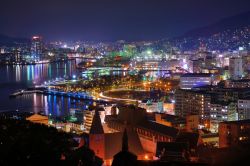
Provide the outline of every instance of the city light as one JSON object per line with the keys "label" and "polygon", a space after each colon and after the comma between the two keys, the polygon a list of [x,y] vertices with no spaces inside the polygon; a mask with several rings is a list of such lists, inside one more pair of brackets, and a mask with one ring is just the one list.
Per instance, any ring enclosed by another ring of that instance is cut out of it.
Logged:
{"label": "city light", "polygon": [[117,166],[198,165],[210,166],[215,165],[245,165],[249,163],[250,123],[250,14],[247,10],[250,6],[250,1],[239,2],[235,0],[228,2],[203,0],[201,4],[178,0],[171,4],[167,1],[135,1],[131,3],[126,1],[110,3],[101,0],[97,3],[81,1],[74,2],[61,0],[56,3],[45,1],[34,3],[1,1],[0,19],[3,24],[0,28],[0,102],[0,165],[32,165],[45,165],[49,163],[60,163],[60,165],[73,165]]}

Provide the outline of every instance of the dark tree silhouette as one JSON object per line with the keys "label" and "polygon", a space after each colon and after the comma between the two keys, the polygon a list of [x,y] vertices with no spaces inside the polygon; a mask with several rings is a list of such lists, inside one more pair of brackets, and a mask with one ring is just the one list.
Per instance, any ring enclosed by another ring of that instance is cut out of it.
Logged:
{"label": "dark tree silhouette", "polygon": [[0,166],[11,165],[73,165],[80,165],[80,163],[84,163],[84,165],[90,166],[94,166],[98,163],[102,164],[102,160],[95,158],[95,155],[92,151],[85,147],[80,149],[76,148],[78,144],[72,138],[72,136],[66,133],[57,131],[57,129],[43,125],[39,124],[35,124],[24,120],[2,119],[0,118]]}

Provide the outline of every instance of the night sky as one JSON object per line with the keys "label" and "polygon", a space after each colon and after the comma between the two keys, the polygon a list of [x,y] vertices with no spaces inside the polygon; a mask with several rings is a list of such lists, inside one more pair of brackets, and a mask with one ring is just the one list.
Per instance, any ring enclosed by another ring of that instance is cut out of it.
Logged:
{"label": "night sky", "polygon": [[62,39],[63,40],[82,40],[105,41],[112,41],[121,39],[130,40],[150,40],[176,36],[180,35],[191,29],[211,24],[225,17],[238,14],[250,10],[250,0],[0,0],[0,34],[3,34],[15,37],[30,37],[31,35],[38,34],[42,35],[45,39],[50,40]]}

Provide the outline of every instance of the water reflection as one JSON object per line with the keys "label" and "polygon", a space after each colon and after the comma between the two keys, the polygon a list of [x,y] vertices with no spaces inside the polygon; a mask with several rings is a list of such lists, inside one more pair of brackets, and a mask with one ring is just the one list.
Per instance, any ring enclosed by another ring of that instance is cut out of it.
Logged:
{"label": "water reflection", "polygon": [[[64,97],[48,96],[37,94],[24,95],[15,99],[9,99],[9,94],[19,89],[23,89],[36,84],[40,84],[51,79],[55,79],[57,77],[62,77],[66,75],[72,75],[77,73],[76,66],[75,64],[80,62],[80,59],[75,61],[70,61],[66,63],[42,64],[37,65],[21,66],[0,66],[0,103],[0,111],[12,111],[17,109],[21,111],[36,112],[36,113],[41,112],[47,115],[58,116],[63,117],[69,115],[70,110],[71,108],[78,109],[87,109],[91,102],[87,101],[72,100],[69,98]],[[152,72],[147,74],[152,77],[157,77],[160,75],[164,75],[164,73]],[[127,72],[119,71],[115,71],[111,74],[127,76]]]}
{"label": "water reflection", "polygon": [[12,101],[12,102],[16,107],[12,109],[8,109],[11,111],[17,110],[21,111],[30,112],[41,113],[49,116],[58,117],[62,118],[70,115],[70,110],[73,109],[86,110],[92,103],[92,101],[86,100],[87,101],[81,100],[76,100],[69,98],[65,97],[61,97],[49,95],[48,96],[37,94],[28,94],[26,95],[20,96],[15,99],[10,100]]}
{"label": "water reflection", "polygon": [[45,80],[50,79],[52,79],[58,76],[61,76],[70,75],[74,72],[75,72],[75,61],[71,61],[67,63],[46,64],[29,65],[25,66],[20,65],[14,66],[5,66],[1,67],[1,74],[4,74],[3,80],[0,80],[0,84],[2,82],[17,82],[34,83],[32,82],[40,83]]}
{"label": "water reflection", "polygon": [[9,94],[19,89],[23,89],[33,85],[42,83],[45,81],[59,77],[67,76],[77,72],[75,66],[75,61],[70,61],[65,63],[45,64],[34,65],[24,66],[20,65],[14,66],[0,66],[0,93],[1,91],[0,100],[0,112],[5,111],[10,111],[17,110],[21,111],[34,112],[36,113],[41,112],[47,115],[51,114],[53,116],[67,116],[71,107],[71,100],[67,98],[50,96],[46,96],[38,94],[32,94],[20,96],[15,99],[10,99]]}

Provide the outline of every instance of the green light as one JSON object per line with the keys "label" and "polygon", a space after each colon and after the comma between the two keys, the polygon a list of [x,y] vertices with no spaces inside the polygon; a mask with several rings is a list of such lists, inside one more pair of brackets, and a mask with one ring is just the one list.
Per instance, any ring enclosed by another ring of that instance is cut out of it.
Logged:
{"label": "green light", "polygon": [[147,54],[150,55],[152,54],[152,51],[151,50],[147,50]]}
{"label": "green light", "polygon": [[68,119],[69,122],[76,122],[77,120],[78,119],[74,116],[70,116]]}

